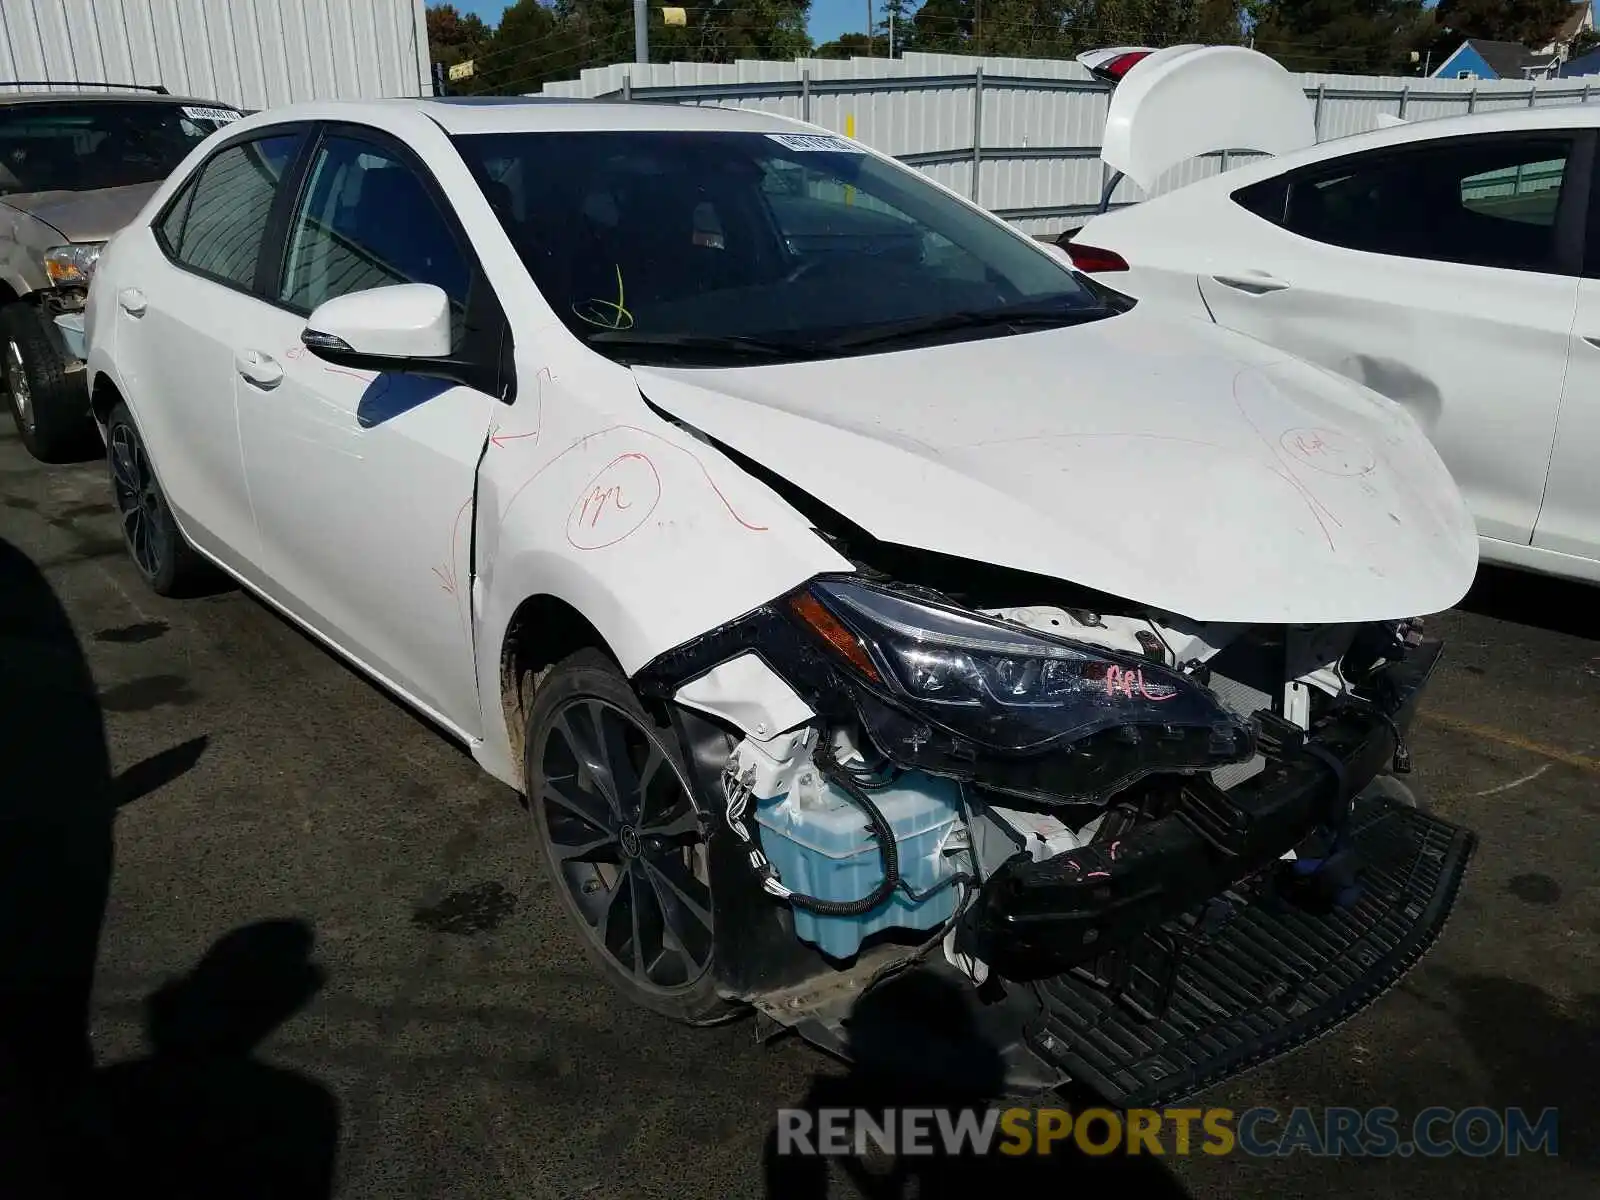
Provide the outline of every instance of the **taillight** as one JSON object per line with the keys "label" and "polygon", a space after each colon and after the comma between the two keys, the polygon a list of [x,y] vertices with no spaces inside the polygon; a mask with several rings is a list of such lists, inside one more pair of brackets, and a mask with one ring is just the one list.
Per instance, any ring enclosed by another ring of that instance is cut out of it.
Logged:
{"label": "taillight", "polygon": [[1130,270],[1129,265],[1123,257],[1114,251],[1069,241],[1061,244],[1071,258],[1075,267],[1084,273],[1100,273]]}
{"label": "taillight", "polygon": [[1138,50],[1121,54],[1092,69],[1091,74],[1098,78],[1114,84],[1119,83],[1132,68],[1154,51],[1148,50]]}

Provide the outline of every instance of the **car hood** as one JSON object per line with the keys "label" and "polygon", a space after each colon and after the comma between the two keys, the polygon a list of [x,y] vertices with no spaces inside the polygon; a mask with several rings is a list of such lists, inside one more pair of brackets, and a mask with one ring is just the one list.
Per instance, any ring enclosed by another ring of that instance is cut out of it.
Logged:
{"label": "car hood", "polygon": [[156,182],[85,191],[53,191],[15,194],[4,197],[3,204],[28,214],[52,226],[69,242],[98,242],[107,240],[137,216],[145,204],[161,185]]}
{"label": "car hood", "polygon": [[1150,315],[1142,305],[1123,315],[1078,326],[869,356],[725,369],[633,368],[648,401],[780,476],[880,540],[1064,579],[1199,621],[1339,623],[1429,614],[1457,603],[1476,574],[1477,542],[1470,516],[1443,463],[1411,417],[1391,401],[1260,343],[1200,321]]}

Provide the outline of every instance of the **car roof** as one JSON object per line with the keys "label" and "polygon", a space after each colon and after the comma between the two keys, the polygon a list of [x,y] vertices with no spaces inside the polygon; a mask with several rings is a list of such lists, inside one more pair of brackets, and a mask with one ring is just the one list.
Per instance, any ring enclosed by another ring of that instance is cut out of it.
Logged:
{"label": "car roof", "polygon": [[174,104],[226,108],[239,111],[238,105],[218,101],[139,90],[76,90],[24,92],[0,92],[0,107],[20,104],[43,103],[104,102],[109,100],[170,105]]}
{"label": "car roof", "polygon": [[451,135],[506,132],[613,131],[691,131],[796,132],[815,128],[795,119],[756,110],[717,106],[538,96],[493,96],[485,97],[444,97],[306,102],[265,111],[249,119],[249,127],[298,120],[344,120],[381,126],[401,111],[429,118]]}
{"label": "car roof", "polygon": [[1210,179],[1229,180],[1234,188],[1255,178],[1266,178],[1302,166],[1307,166],[1352,154],[1443,138],[1527,131],[1579,129],[1600,125],[1600,104],[1568,104],[1495,110],[1454,117],[1422,119],[1322,141],[1311,146],[1279,156],[1259,158]]}

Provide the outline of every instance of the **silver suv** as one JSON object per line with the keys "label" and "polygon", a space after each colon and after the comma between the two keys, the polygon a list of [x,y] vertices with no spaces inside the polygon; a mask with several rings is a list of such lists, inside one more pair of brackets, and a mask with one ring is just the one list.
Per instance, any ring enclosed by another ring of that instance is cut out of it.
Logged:
{"label": "silver suv", "polygon": [[232,106],[168,95],[164,88],[129,88],[123,91],[53,91],[0,94],[0,373],[21,440],[35,458],[49,462],[75,457],[96,443],[82,376],[82,309],[96,260],[105,241],[137,214],[165,177],[212,131],[243,114]]}

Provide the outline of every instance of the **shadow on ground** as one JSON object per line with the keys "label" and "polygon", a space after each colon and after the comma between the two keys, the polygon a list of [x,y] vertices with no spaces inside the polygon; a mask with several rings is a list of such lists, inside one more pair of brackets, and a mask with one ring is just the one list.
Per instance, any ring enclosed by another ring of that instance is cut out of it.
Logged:
{"label": "shadow on ground", "polygon": [[1456,607],[1482,616],[1590,639],[1596,638],[1593,614],[1597,592],[1596,585],[1484,564],[1479,569],[1470,592]]}
{"label": "shadow on ground", "polygon": [[[867,1109],[879,1118],[887,1107],[960,1110],[1007,1106],[1001,1095],[1005,1069],[998,1049],[986,1043],[974,1022],[968,1000],[953,984],[935,975],[912,971],[870,990],[850,1015],[849,1036],[854,1063],[846,1075],[818,1075],[798,1106],[813,1116],[826,1109]],[[1136,1195],[1149,1200],[1186,1200],[1188,1194],[1156,1159],[1116,1153],[1091,1157],[1062,1141],[1048,1155],[948,1154],[940,1148],[929,1154],[889,1156],[870,1146],[864,1155],[817,1157],[786,1153],[779,1126],[767,1138],[764,1157],[766,1200],[820,1200],[858,1195],[869,1200],[928,1200],[951,1197],[1087,1194]],[[1089,1105],[1078,1098],[1042,1099],[1040,1105],[1060,1105],[1080,1111]],[[928,1139],[936,1148],[942,1139],[935,1130]]]}
{"label": "shadow on ground", "polygon": [[1537,987],[1510,979],[1440,971],[1454,997],[1455,1022],[1468,1047],[1488,1076],[1489,1094],[1484,1102],[1498,1110],[1519,1106],[1531,1119],[1550,1107],[1558,1110],[1559,1156],[1591,1170],[1600,1170],[1600,1109],[1594,1101],[1594,1080],[1600,1072],[1600,994],[1577,995],[1571,1003],[1560,1003]]}
{"label": "shadow on ground", "polygon": [[63,607],[39,569],[14,546],[0,538],[0,1195],[75,1196],[112,1188],[178,1197],[322,1198],[331,1194],[339,1111],[329,1091],[309,1079],[262,1063],[253,1054],[262,1039],[317,992],[322,978],[311,962],[312,931],[300,921],[259,922],[224,936],[191,973],[160,988],[146,1001],[147,1058],[98,1068],[88,1037],[89,1000],[113,864],[115,814],[190,769],[205,752],[204,737],[174,746],[116,775],[111,768],[97,687]]}

